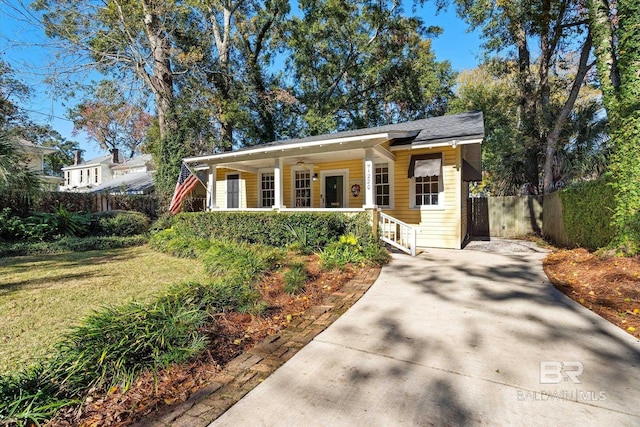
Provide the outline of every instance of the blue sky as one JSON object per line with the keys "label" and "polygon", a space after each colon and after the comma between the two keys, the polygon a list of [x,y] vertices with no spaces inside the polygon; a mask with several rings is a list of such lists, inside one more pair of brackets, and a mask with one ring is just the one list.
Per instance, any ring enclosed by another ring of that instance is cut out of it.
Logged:
{"label": "blue sky", "polygon": [[[48,123],[64,137],[78,141],[87,159],[104,154],[95,143],[87,140],[84,134],[72,135],[73,124],[65,119],[67,109],[75,104],[73,100],[65,102],[53,95],[44,81],[55,64],[55,59],[45,47],[47,40],[41,28],[30,25],[5,3],[15,4],[19,2],[2,0],[0,4],[0,56],[11,65],[17,73],[17,77],[33,89],[33,96],[29,103],[22,106],[29,110],[32,120],[41,123]],[[427,3],[424,7],[418,8],[414,13],[424,20],[425,26],[438,25],[444,29],[444,34],[432,40],[432,47],[438,61],[448,60],[456,71],[474,68],[480,61],[480,41],[478,33],[468,33],[466,24],[456,16],[453,9],[436,14],[434,3]],[[413,15],[411,6],[407,6],[404,13]]]}

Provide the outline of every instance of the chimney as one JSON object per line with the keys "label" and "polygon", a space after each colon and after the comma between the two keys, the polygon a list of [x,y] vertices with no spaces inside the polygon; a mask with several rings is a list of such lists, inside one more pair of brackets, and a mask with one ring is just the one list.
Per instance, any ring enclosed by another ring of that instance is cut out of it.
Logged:
{"label": "chimney", "polygon": [[75,166],[79,165],[82,161],[81,150],[77,149],[79,150],[75,150],[74,157],[74,166]]}
{"label": "chimney", "polygon": [[114,148],[110,150],[110,152],[112,156],[112,163],[119,163],[119,150],[116,148]]}

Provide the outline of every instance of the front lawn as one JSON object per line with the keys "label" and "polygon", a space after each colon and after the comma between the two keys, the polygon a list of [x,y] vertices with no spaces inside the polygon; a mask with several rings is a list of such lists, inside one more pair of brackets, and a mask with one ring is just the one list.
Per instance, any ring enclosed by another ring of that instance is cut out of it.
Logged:
{"label": "front lawn", "polygon": [[68,253],[52,255],[29,256],[0,259],[0,374],[20,369],[52,351],[54,343],[70,326],[101,306],[111,304],[119,305],[132,300],[145,302],[169,284],[200,279],[203,274],[202,264],[199,260],[178,258],[156,252],[145,246],[131,248]]}

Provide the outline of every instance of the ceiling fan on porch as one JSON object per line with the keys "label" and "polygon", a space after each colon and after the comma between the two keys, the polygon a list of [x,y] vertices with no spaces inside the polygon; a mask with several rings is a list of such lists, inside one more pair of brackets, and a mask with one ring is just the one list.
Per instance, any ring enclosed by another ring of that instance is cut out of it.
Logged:
{"label": "ceiling fan on porch", "polygon": [[310,169],[310,167],[308,163],[308,160],[303,158],[299,158],[296,162],[296,165],[301,168],[306,169]]}

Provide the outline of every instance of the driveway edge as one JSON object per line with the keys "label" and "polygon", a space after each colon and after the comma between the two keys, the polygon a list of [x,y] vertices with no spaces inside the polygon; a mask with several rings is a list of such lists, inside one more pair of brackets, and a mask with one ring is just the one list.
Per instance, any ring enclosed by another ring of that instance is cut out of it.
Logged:
{"label": "driveway edge", "polygon": [[362,269],[338,291],[334,292],[324,299],[321,304],[310,308],[299,318],[294,321],[285,329],[266,338],[254,347],[229,362],[224,369],[213,377],[210,384],[197,392],[184,402],[178,405],[166,408],[133,425],[140,427],[205,427],[216,419],[292,357],[301,349],[342,315],[370,288],[380,274],[381,267],[368,267]]}

